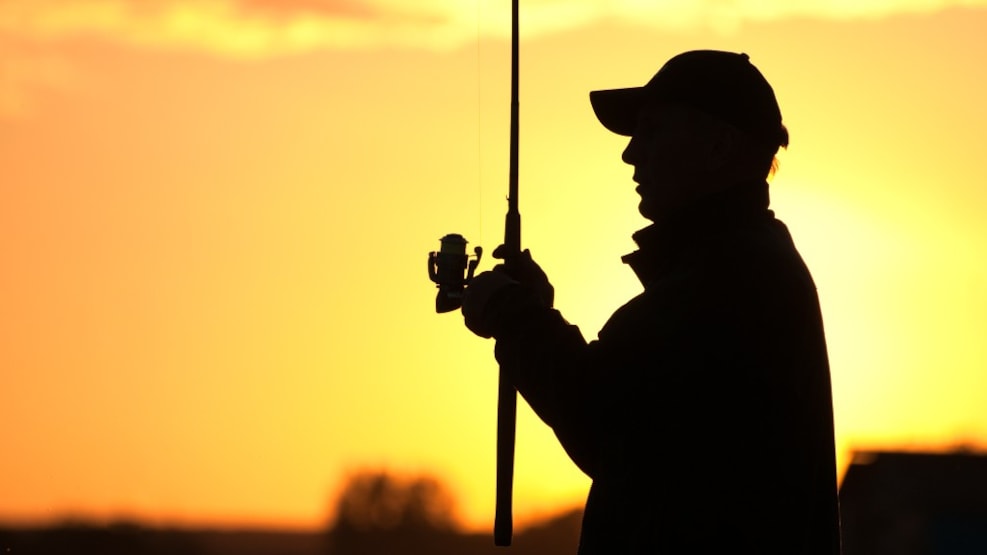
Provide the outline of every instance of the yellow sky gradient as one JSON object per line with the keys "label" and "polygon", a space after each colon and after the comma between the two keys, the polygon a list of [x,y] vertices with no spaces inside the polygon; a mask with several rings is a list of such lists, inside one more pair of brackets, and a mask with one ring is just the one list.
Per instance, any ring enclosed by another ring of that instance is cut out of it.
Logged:
{"label": "yellow sky gradient", "polygon": [[[133,1],[0,2],[0,512],[0,521],[43,521],[74,515],[168,523],[321,527],[345,473],[365,467],[438,473],[457,495],[464,524],[483,529],[492,523],[496,376],[491,344],[467,333],[458,315],[433,315],[434,290],[425,273],[426,255],[446,232],[459,232],[490,250],[499,242],[506,204],[509,47],[505,41],[509,8],[498,3],[424,2],[412,12],[399,2],[172,1],[145,8]],[[987,209],[986,8],[933,2],[787,2],[685,3],[659,12],[636,2],[552,2],[524,2],[521,89],[521,203],[524,240],[555,282],[558,307],[591,338],[614,309],[641,289],[618,256],[634,249],[629,235],[642,226],[628,168],[619,161],[624,142],[596,123],[586,97],[590,89],[642,84],[671,55],[694,47],[746,51],[774,85],[792,141],[772,186],[774,209],[792,232],[817,281],[829,338],[840,465],[853,448],[987,444]],[[515,510],[522,520],[580,503],[588,485],[544,426],[522,405],[518,428]]]}

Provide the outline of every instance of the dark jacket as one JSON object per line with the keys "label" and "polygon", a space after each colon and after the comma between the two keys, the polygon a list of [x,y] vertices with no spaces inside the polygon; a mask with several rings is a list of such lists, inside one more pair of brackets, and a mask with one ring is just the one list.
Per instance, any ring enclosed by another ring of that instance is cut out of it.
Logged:
{"label": "dark jacket", "polygon": [[640,277],[645,290],[612,315],[595,341],[589,342],[555,310],[531,305],[518,313],[497,337],[497,360],[512,372],[517,389],[554,432],[573,461],[593,480],[583,520],[579,555],[661,553],[837,554],[840,548],[830,377],[822,321],[814,284],[784,225],[769,211],[766,183],[738,186],[684,212],[674,220],[635,233],[639,250],[623,258]]}

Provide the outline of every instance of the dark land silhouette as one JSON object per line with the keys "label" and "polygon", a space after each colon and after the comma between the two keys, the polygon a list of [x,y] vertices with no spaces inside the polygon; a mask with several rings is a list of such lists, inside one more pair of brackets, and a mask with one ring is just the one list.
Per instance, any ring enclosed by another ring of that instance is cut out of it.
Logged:
{"label": "dark land silhouette", "polygon": [[[404,477],[376,471],[365,471],[350,477],[334,504],[337,518],[325,529],[306,532],[156,528],[130,522],[97,525],[76,520],[44,527],[22,528],[0,526],[0,555],[466,555],[571,555],[576,553],[582,516],[581,508],[563,511],[550,518],[516,530],[511,548],[495,547],[491,533],[464,532],[455,519],[453,497],[439,479],[429,476]],[[987,453],[963,452],[860,451],[856,453],[840,487],[845,555],[982,555],[987,553]]]}
{"label": "dark land silhouette", "polygon": [[463,532],[454,517],[454,499],[440,480],[429,476],[401,477],[383,472],[369,471],[351,476],[335,503],[336,519],[326,529],[309,532],[289,532],[273,530],[226,530],[155,528],[132,522],[98,525],[77,520],[33,528],[0,527],[0,555],[396,555],[494,554],[541,555],[571,554],[576,552],[582,511],[574,509],[516,531],[513,546],[508,550],[494,546],[491,533]]}

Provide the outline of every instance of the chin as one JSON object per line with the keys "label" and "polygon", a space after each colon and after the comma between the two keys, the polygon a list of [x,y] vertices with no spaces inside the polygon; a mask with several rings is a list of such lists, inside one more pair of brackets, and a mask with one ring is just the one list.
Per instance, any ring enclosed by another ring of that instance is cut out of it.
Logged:
{"label": "chin", "polygon": [[638,206],[639,213],[645,218],[653,222],[659,220],[662,212],[656,208],[653,203],[642,199]]}

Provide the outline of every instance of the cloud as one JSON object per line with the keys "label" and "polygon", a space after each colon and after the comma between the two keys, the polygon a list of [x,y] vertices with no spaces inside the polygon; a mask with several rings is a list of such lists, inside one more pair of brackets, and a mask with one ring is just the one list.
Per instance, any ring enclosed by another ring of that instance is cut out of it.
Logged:
{"label": "cloud", "polygon": [[[931,13],[953,7],[987,6],[987,1],[983,0],[702,0],[698,1],[680,0],[669,0],[658,3],[645,0],[619,0],[608,4],[608,16],[628,22],[665,28],[710,28],[726,31],[732,30],[747,22],[762,22],[796,18],[837,19],[873,19],[902,14],[916,14]],[[590,0],[586,3],[598,3]]]}
{"label": "cloud", "polygon": [[256,59],[322,49],[370,48],[390,45],[429,48],[447,48],[466,41],[464,26],[447,21],[447,13],[440,9],[409,9],[378,2],[353,0],[0,0],[0,118],[23,117],[31,114],[36,93],[45,90],[67,90],[77,87],[77,76],[64,46],[65,42],[78,39],[92,39],[145,49],[194,51],[234,59]]}
{"label": "cloud", "polygon": [[42,90],[67,90],[76,88],[81,81],[77,71],[64,57],[48,51],[42,47],[23,44],[0,36],[0,105],[0,118],[22,117],[30,114],[34,107],[32,100],[36,92]]}
{"label": "cloud", "polygon": [[[478,35],[504,37],[510,32],[508,0],[269,0],[0,0],[0,35],[40,40],[59,40],[83,37],[95,37],[141,47],[197,50],[223,56],[249,58],[276,56],[311,50],[384,47],[449,48],[477,40]],[[670,29],[709,28],[729,30],[749,21],[762,21],[796,17],[844,18],[878,17],[899,13],[924,13],[956,6],[985,6],[985,0],[665,0],[521,0],[522,32],[529,37],[578,27],[602,19]]]}
{"label": "cloud", "polygon": [[304,13],[327,16],[364,18],[371,19],[383,16],[378,6],[356,0],[240,0],[239,6],[247,12],[257,11],[285,15]]}
{"label": "cloud", "polygon": [[152,3],[136,0],[0,0],[0,36],[10,36],[39,41],[54,41],[90,37],[141,47],[203,51],[218,55],[242,58],[274,56],[322,48],[336,49],[397,45],[429,47],[448,46],[461,41],[461,26],[447,19],[451,11],[417,6],[414,10],[390,6],[381,1],[333,0],[161,0]]}
{"label": "cloud", "polygon": [[[72,86],[72,70],[57,48],[70,40],[90,38],[137,48],[192,51],[233,59],[267,58],[324,49],[412,48],[442,50],[473,43],[482,37],[507,38],[510,32],[510,1],[503,0],[0,0],[0,116],[28,112],[31,92],[36,89],[64,89]],[[985,0],[520,0],[522,35],[528,38],[560,32],[603,21],[654,27],[661,30],[709,29],[729,33],[748,22],[760,22],[799,17],[835,19],[875,18],[904,13],[929,13],[949,8],[987,6]]]}

